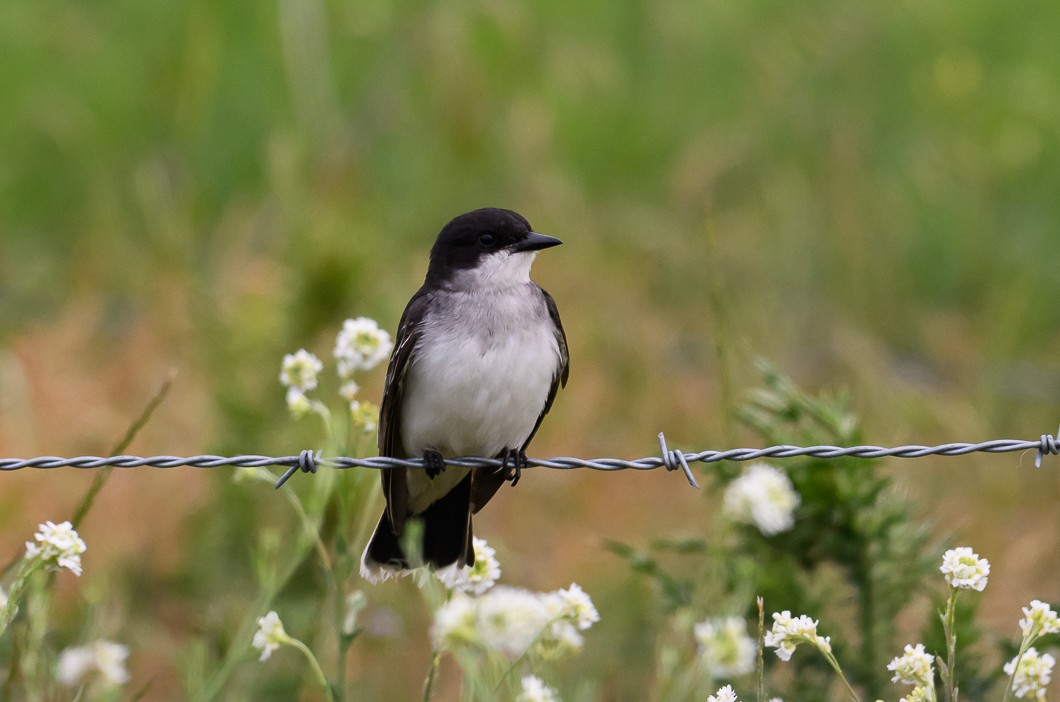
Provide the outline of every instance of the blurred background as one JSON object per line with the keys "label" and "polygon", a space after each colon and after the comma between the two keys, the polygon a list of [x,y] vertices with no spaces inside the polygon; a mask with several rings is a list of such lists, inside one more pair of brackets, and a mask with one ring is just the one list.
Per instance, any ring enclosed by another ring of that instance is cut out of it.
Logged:
{"label": "blurred background", "polygon": [[[512,208],[566,245],[539,255],[534,276],[558,300],[571,346],[571,377],[530,454],[635,457],[657,453],[656,433],[686,451],[754,443],[730,412],[761,381],[752,360],[764,356],[806,388],[846,392],[871,444],[1038,438],[1060,419],[1060,197],[1060,4],[1038,0],[1014,6],[977,0],[875,3],[471,1],[445,3],[311,0],[178,2],[11,0],[0,4],[0,457],[107,453],[173,369],[173,389],[128,451],[137,454],[255,453],[286,456],[319,442],[316,427],[290,419],[277,378],[281,356],[303,346],[327,360],[344,318],[368,315],[393,333],[405,302],[421,282],[433,238],[448,218],[483,205]],[[83,582],[58,584],[105,602],[96,632],[130,644],[133,688],[153,679],[153,698],[179,698],[182,653],[234,579],[253,577],[248,552],[258,527],[290,512],[279,494],[232,485],[230,471],[136,469],[116,472],[80,531],[89,545]],[[602,544],[606,538],[634,543],[703,530],[718,501],[673,474],[533,471],[480,515],[476,530],[498,548],[506,583],[545,590],[579,582],[595,599],[603,617],[578,664],[585,674],[650,678],[650,664],[627,656],[645,648],[643,588]],[[994,568],[982,615],[1007,635],[1028,599],[1060,600],[1060,479],[1056,459],[1035,471],[1031,454],[980,455],[887,462],[887,470],[925,518],[991,560]],[[368,699],[403,699],[417,692],[427,662],[426,617],[407,583],[368,589],[403,615],[356,645],[353,669]],[[67,519],[92,478],[86,471],[25,471],[0,475],[0,553],[6,562],[44,519]],[[363,381],[363,398],[379,401],[381,370]],[[234,558],[210,561],[220,542]]]}

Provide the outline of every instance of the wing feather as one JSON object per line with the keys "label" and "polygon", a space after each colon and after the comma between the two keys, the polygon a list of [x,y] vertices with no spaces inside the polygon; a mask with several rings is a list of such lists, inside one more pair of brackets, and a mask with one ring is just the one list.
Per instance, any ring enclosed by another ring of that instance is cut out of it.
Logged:
{"label": "wing feather", "polygon": [[552,382],[546,402],[538,418],[533,430],[521,448],[525,451],[536,434],[545,416],[551,409],[556,396],[560,387],[565,387],[569,376],[569,354],[566,336],[562,325],[557,306],[552,296],[546,291],[538,286],[543,296],[550,317],[554,325],[554,331],[559,349],[560,363]]}
{"label": "wing feather", "polygon": [[[421,288],[410,300],[399,323],[395,347],[388,366],[379,419],[378,446],[380,456],[405,458],[401,437],[401,409],[406,375],[414,359],[414,354],[421,337],[422,325],[429,297],[425,288]],[[408,512],[408,494],[405,468],[390,468],[380,471],[383,491],[387,502],[386,515],[395,533],[400,533]]]}

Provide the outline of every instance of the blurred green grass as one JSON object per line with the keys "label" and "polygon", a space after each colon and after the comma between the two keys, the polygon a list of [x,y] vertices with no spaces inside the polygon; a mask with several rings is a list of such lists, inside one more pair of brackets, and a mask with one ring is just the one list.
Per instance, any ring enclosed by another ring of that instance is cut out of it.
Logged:
{"label": "blurred green grass", "polygon": [[[303,345],[325,355],[344,317],[368,314],[390,329],[419,281],[434,234],[450,216],[485,204],[514,208],[567,245],[540,257],[535,275],[558,299],[572,344],[572,378],[533,453],[630,456],[653,452],[654,434],[665,429],[671,444],[692,450],[749,437],[727,436],[721,374],[740,392],[756,383],[751,357],[764,354],[808,386],[848,387],[865,419],[866,440],[882,443],[1034,436],[1051,430],[1060,410],[1060,282],[1053,255],[1060,240],[1060,83],[1060,6],[1039,0],[1014,7],[981,1],[883,4],[739,2],[409,2],[77,2],[15,0],[0,5],[0,452],[7,455],[89,453],[111,444],[172,365],[182,372],[173,396],[135,446],[143,453],[294,452],[314,441],[312,431],[287,419],[276,377],[281,355]],[[510,545],[511,577],[548,588],[584,580],[605,589],[602,626],[629,641],[642,622],[634,584],[610,583],[606,573],[624,572],[599,552],[599,538],[694,528],[703,503],[660,477],[533,475],[537,485],[483,520],[483,532]],[[974,457],[893,464],[900,481],[943,525],[1010,552],[1020,592],[997,597],[1001,621],[1030,595],[1056,600],[1060,483],[1052,470],[1032,474],[1005,457]],[[236,552],[263,513],[282,509],[196,475],[190,505],[174,504],[172,520],[197,518],[197,528],[166,532],[169,568],[180,572],[210,540],[196,531],[214,518]],[[0,493],[2,543],[15,547],[48,506],[74,504],[81,478],[18,475]],[[185,478],[125,474],[123,499],[153,504]],[[573,483],[576,491],[546,523],[567,519],[564,531],[533,539],[540,501]],[[127,587],[146,591],[137,606],[169,597],[171,583],[129,573]],[[628,691],[651,672],[632,665],[614,685]],[[736,361],[719,367],[714,345],[719,336]],[[721,287],[723,320],[707,301],[712,283]],[[608,651],[591,652],[586,665],[608,670]]]}

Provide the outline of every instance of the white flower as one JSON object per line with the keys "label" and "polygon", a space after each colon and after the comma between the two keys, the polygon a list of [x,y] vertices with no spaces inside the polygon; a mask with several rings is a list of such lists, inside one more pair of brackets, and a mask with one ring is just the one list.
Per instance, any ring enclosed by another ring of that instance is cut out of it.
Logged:
{"label": "white flower", "polygon": [[738,698],[731,685],[726,685],[718,690],[715,694],[708,697],[706,702],[738,702]]}
{"label": "white flower", "polygon": [[556,593],[566,607],[564,615],[580,630],[586,630],[601,619],[599,614],[588,594],[577,584],[573,583],[569,588],[560,590]]}
{"label": "white flower", "polygon": [[313,403],[301,389],[293,387],[287,389],[286,398],[286,402],[288,409],[294,417],[301,417],[309,413],[313,408]]}
{"label": "white flower", "polygon": [[782,698],[778,697],[773,697],[768,700],[768,702],[783,702]]}
{"label": "white flower", "polygon": [[534,647],[534,651],[544,659],[554,660],[566,655],[580,652],[584,645],[584,638],[573,623],[567,620],[553,620],[542,634]]}
{"label": "white flower", "polygon": [[933,687],[921,687],[917,686],[908,695],[899,699],[899,702],[935,702],[936,699]]}
{"label": "white flower", "polygon": [[810,643],[826,654],[831,651],[830,642],[830,637],[822,637],[818,635],[816,629],[818,622],[804,615],[792,619],[789,611],[772,614],[774,622],[771,631],[765,633],[764,645],[777,648],[776,654],[781,660],[789,661],[797,645],[804,642]]}
{"label": "white flower", "polygon": [[501,574],[500,566],[495,556],[495,551],[485,540],[475,537],[473,543],[475,558],[475,565],[471,567],[453,565],[436,571],[434,575],[450,590],[456,590],[472,595],[478,596],[483,594],[495,585]]}
{"label": "white flower", "polygon": [[579,631],[588,628],[599,616],[587,595],[573,584],[570,589],[546,593],[537,593],[519,588],[496,586],[475,599],[457,590],[435,614],[433,635],[436,648],[452,648],[464,645],[473,645],[502,652],[512,657],[523,655],[529,649],[546,658],[554,658],[563,654],[580,650],[584,641]]}
{"label": "white flower", "polygon": [[338,365],[338,372],[341,378],[347,379],[357,370],[369,370],[388,358],[393,346],[390,335],[373,320],[362,317],[345,321],[342,329],[337,336],[334,351],[334,356]]}
{"label": "white flower", "polygon": [[546,625],[535,646],[535,651],[549,659],[555,659],[569,653],[576,653],[582,649],[585,640],[579,632],[576,618],[570,604],[561,591],[546,593],[539,593],[538,596],[544,608],[546,620]]}
{"label": "white flower", "polygon": [[475,600],[458,591],[434,613],[434,624],[432,633],[435,648],[453,648],[466,644],[477,643],[481,641],[481,637],[477,629],[477,613]]}
{"label": "white flower", "polygon": [[72,687],[90,683],[98,683],[105,686],[119,686],[128,681],[129,676],[124,664],[130,652],[126,646],[108,641],[100,640],[85,646],[64,649],[60,654],[56,670],[56,678],[64,685]]}
{"label": "white flower", "polygon": [[991,566],[986,559],[982,559],[968,547],[959,547],[945,552],[940,570],[945,576],[946,581],[955,589],[973,589],[981,592],[986,588]]}
{"label": "white flower", "polygon": [[0,587],[0,611],[6,606],[8,601],[8,597],[2,587]]}
{"label": "white flower", "polygon": [[547,686],[537,677],[531,675],[522,678],[521,685],[521,690],[516,698],[516,702],[559,702],[559,698],[554,689]]}
{"label": "white flower", "polygon": [[1046,690],[1051,680],[1052,671],[1055,664],[1055,658],[1049,654],[1039,654],[1035,648],[1031,647],[1024,654],[1022,658],[1018,656],[1004,665],[1004,672],[1012,678],[1012,686],[1016,697],[1021,698],[1030,696],[1043,702],[1046,698]]}
{"label": "white flower", "polygon": [[794,511],[801,501],[786,473],[765,463],[754,463],[747,467],[741,476],[731,482],[724,493],[723,512],[737,522],[755,525],[766,536],[771,536],[791,529],[794,525]]}
{"label": "white flower", "polygon": [[337,393],[344,399],[352,403],[360,389],[359,385],[355,381],[349,380],[341,385]]}
{"label": "white flower", "polygon": [[1022,608],[1024,618],[1020,620],[1019,625],[1024,637],[1034,639],[1042,635],[1056,633],[1060,633],[1060,621],[1056,612],[1052,610],[1048,604],[1038,600],[1032,600],[1029,606]]}
{"label": "white flower", "polygon": [[747,674],[755,670],[756,645],[754,640],[748,635],[746,622],[740,617],[711,618],[694,625],[694,634],[699,648],[700,658],[712,678],[726,679]]}
{"label": "white flower", "polygon": [[68,520],[57,525],[49,520],[38,526],[39,530],[34,537],[38,543],[26,542],[26,558],[41,560],[50,569],[55,570],[66,568],[78,576],[82,574],[81,556],[87,549],[85,542],[81,539]]}
{"label": "white flower", "polygon": [[498,586],[491,590],[478,600],[476,624],[485,645],[489,648],[501,651],[513,657],[521,655],[537,642],[550,620],[543,599],[536,593],[517,588]]}
{"label": "white flower", "polygon": [[926,687],[934,685],[934,659],[932,655],[926,652],[923,644],[919,643],[914,647],[907,644],[904,648],[904,655],[896,657],[887,665],[887,669],[893,672],[892,682],[901,682],[905,684],[921,687]]}
{"label": "white flower", "polygon": [[257,618],[258,629],[253,636],[252,646],[262,651],[259,661],[266,661],[276,649],[292,641],[286,633],[281,620],[275,611],[270,611],[263,617]]}
{"label": "white flower", "polygon": [[351,401],[350,406],[352,424],[367,433],[374,433],[377,429],[377,425],[379,413],[379,407],[371,403],[367,402]]}
{"label": "white flower", "polygon": [[[317,375],[324,366],[317,356],[303,349],[299,349],[295,354],[286,354],[283,358],[279,380],[283,386],[293,390],[298,390],[304,393],[317,387]],[[289,392],[288,397],[289,404],[291,396]]]}
{"label": "white flower", "polygon": [[577,584],[572,583],[569,588],[539,595],[545,607],[549,623],[539,640],[536,650],[547,658],[557,658],[564,654],[580,651],[585,641],[579,632],[588,629],[600,619],[599,614],[587,593]]}

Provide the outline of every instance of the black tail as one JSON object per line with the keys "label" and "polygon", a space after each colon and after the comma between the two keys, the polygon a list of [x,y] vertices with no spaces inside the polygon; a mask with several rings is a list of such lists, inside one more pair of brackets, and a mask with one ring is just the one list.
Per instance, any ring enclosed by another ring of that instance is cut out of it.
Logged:
{"label": "black tail", "polygon": [[[421,550],[423,561],[438,569],[458,562],[471,567],[475,563],[472,541],[471,508],[471,477],[469,473],[460,483],[423,513],[411,518],[423,520],[423,535]],[[401,544],[403,533],[395,533],[385,513],[381,518],[362,558],[361,574],[373,581],[384,579],[391,574],[409,569],[409,561]]]}
{"label": "black tail", "polygon": [[400,544],[400,536],[394,533],[385,512],[379,521],[362,559],[362,571],[365,563],[394,570],[405,570],[410,567]]}
{"label": "black tail", "polygon": [[422,557],[424,561],[436,567],[444,567],[457,562],[471,567],[475,561],[472,543],[471,504],[471,472],[460,483],[442,498],[432,504],[422,515],[424,522]]}

